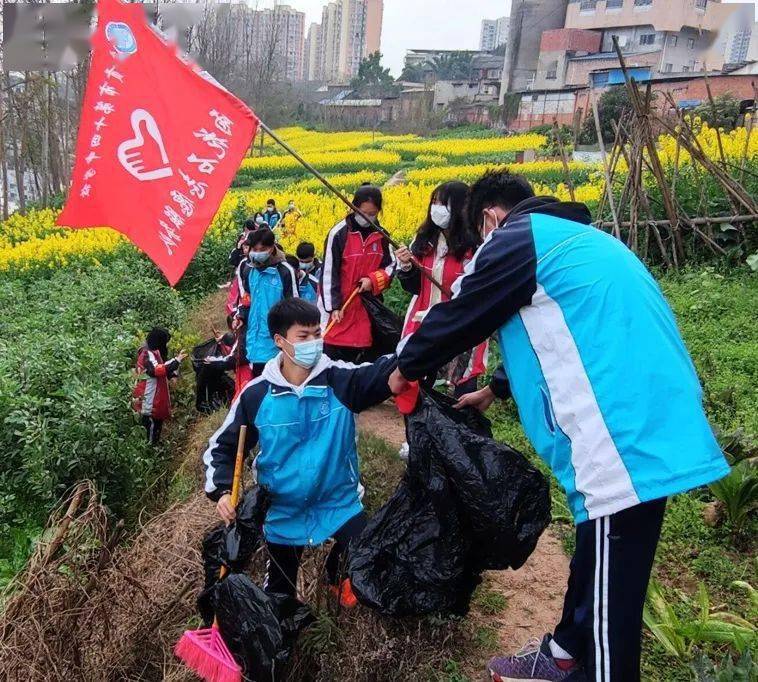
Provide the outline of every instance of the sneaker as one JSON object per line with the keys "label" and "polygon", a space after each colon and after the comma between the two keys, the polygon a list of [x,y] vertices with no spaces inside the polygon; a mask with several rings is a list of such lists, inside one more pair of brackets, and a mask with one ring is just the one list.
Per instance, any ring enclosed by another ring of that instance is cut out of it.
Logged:
{"label": "sneaker", "polygon": [[352,589],[350,578],[347,578],[338,585],[333,585],[329,587],[329,591],[334,598],[339,601],[340,605],[344,608],[351,609],[358,605],[358,600]]}
{"label": "sneaker", "polygon": [[515,655],[504,657],[495,657],[488,663],[488,670],[493,682],[517,682],[521,680],[531,680],[537,682],[586,682],[586,678],[582,668],[576,663],[568,664],[568,669],[563,669],[552,655],[549,647],[550,635],[545,635],[542,641],[535,639],[531,640]]}
{"label": "sneaker", "polygon": [[227,282],[219,284],[217,284],[217,288],[220,289],[228,289],[230,288],[232,283],[231,281],[227,281]]}
{"label": "sneaker", "polygon": [[400,459],[406,462],[408,461],[409,453],[409,444],[405,441],[401,446],[398,452],[398,455]]}

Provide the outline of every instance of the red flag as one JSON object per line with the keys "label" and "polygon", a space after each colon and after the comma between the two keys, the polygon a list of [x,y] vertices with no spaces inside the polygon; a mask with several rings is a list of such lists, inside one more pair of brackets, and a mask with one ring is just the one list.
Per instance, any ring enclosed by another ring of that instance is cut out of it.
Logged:
{"label": "red flag", "polygon": [[78,228],[108,226],[124,234],[156,263],[172,286],[179,280],[197,249],[260,124],[253,111],[178,52],[176,47],[164,41],[146,22],[142,6],[113,0],[98,0],[98,25],[92,40],[92,58],[78,134],[75,163],[68,200],[56,224]]}

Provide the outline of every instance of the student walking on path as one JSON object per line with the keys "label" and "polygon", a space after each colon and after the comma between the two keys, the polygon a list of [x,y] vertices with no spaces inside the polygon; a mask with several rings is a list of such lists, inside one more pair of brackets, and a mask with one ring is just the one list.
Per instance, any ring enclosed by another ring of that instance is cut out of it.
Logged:
{"label": "student walking on path", "polygon": [[246,359],[250,367],[250,379],[259,376],[265,364],[278,353],[277,349],[268,332],[268,314],[272,307],[282,299],[299,297],[297,278],[294,270],[286,261],[283,255],[276,246],[273,232],[265,227],[252,233],[249,237],[250,248],[249,261],[239,273],[243,289],[236,315],[235,329],[241,337],[244,333]]}
{"label": "student walking on path", "polygon": [[268,314],[268,329],[278,354],[266,364],[261,376],[248,384],[233,404],[221,428],[212,436],[202,459],[205,473],[205,491],[227,523],[236,518],[230,494],[237,441],[241,425],[247,425],[246,455],[258,444],[260,448],[254,464],[259,484],[267,487],[273,500],[264,524],[268,560],[264,590],[295,595],[300,562],[304,548],[320,545],[332,537],[336,541],[325,562],[325,578],[334,597],[346,608],[358,604],[348,578],[343,578],[343,558],[351,539],[360,534],[366,524],[359,473],[355,414],[389,399],[388,376],[396,365],[396,356],[384,356],[372,364],[358,366],[332,361],[322,354],[320,312],[316,306],[299,298],[279,301]]}
{"label": "student walking on path", "polygon": [[[390,286],[394,273],[396,262],[392,248],[384,235],[373,227],[369,221],[360,214],[351,213],[328,232],[324,248],[324,259],[320,282],[320,304],[329,321],[334,322],[333,326],[325,338],[325,352],[332,359],[356,362],[372,347],[371,323],[368,313],[359,297],[354,299],[344,312],[340,309],[355,289],[378,296]],[[382,194],[379,188],[365,184],[357,190],[352,202],[360,211],[376,221],[382,208]]]}
{"label": "student walking on path", "polygon": [[134,409],[140,416],[151,446],[159,443],[163,422],[171,417],[171,407],[169,379],[177,375],[182,362],[188,355],[183,349],[175,358],[163,360],[168,357],[167,345],[170,339],[170,333],[165,328],[155,327],[147,335],[145,344],[139,349],[136,366],[138,380],[134,390]]}
{"label": "student walking on path", "polygon": [[[421,269],[431,275],[449,291],[471,259],[480,242],[477,231],[469,227],[464,212],[464,207],[469,187],[463,182],[450,182],[439,186],[432,193],[426,217],[409,248],[403,247],[397,250],[395,254],[399,264],[397,275],[404,290],[413,295],[406,315],[402,334],[404,338],[415,332],[434,305],[450,298],[442,290],[421,274]],[[486,372],[488,343],[485,341],[454,359],[439,374],[441,379],[452,385],[456,397],[476,390],[478,377]],[[433,385],[437,376],[428,378]],[[417,260],[418,266],[412,262],[412,256]]]}

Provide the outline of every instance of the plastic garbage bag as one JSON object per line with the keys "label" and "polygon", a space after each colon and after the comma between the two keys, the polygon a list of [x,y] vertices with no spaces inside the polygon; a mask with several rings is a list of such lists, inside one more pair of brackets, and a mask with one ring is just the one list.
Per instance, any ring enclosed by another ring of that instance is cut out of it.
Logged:
{"label": "plastic garbage bag", "polygon": [[388,308],[377,297],[364,292],[361,296],[363,304],[368,313],[371,324],[372,338],[371,352],[363,360],[372,361],[384,355],[394,353],[401,338],[402,326],[402,319]]}
{"label": "plastic garbage bag", "polygon": [[409,458],[407,472],[391,499],[373,517],[360,537],[351,544],[348,569],[354,590],[360,601],[384,614],[395,616],[419,615],[433,612],[465,615],[482,570],[519,568],[527,559],[550,520],[549,482],[520,453],[491,439],[489,421],[474,409],[458,411],[452,408],[453,401],[438,393],[422,391],[417,410],[406,419]]}
{"label": "plastic garbage bag", "polygon": [[[224,366],[217,363],[209,364],[204,363],[205,358],[222,355],[222,349],[216,340],[212,338],[194,347],[191,354],[192,365],[196,375],[196,409],[201,413],[208,414],[231,402],[235,388],[234,380],[226,373]],[[228,334],[224,336],[224,341],[230,347],[234,342],[234,335]]]}
{"label": "plastic garbage bag", "polygon": [[270,594],[263,591],[246,575],[233,574],[213,587],[213,599],[219,628],[225,642],[234,656],[243,667],[244,679],[265,682],[285,679],[285,670],[299,633],[313,621],[313,616],[309,608],[293,597],[281,594]]}
{"label": "plastic garbage bag", "polygon": [[202,553],[204,564],[205,588],[198,598],[198,607],[207,625],[213,620],[212,589],[219,579],[221,567],[227,565],[231,573],[238,573],[245,570],[253,555],[264,541],[263,524],[270,505],[270,496],[266,488],[255,486],[246,492],[237,509],[237,516],[235,522],[228,526],[221,522],[207,533],[202,544]]}

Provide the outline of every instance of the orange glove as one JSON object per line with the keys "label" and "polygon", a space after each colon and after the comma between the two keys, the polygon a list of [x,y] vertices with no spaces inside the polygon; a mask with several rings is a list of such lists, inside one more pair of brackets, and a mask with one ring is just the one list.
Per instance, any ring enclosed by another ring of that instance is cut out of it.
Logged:
{"label": "orange glove", "polygon": [[409,386],[405,391],[393,397],[397,408],[401,414],[408,415],[412,413],[415,409],[419,398],[420,390],[419,384],[417,381],[409,382]]}

